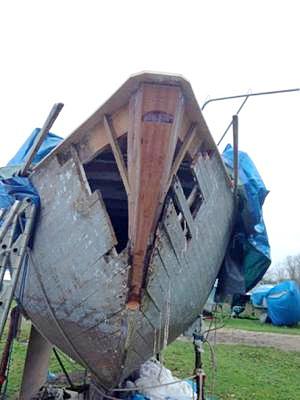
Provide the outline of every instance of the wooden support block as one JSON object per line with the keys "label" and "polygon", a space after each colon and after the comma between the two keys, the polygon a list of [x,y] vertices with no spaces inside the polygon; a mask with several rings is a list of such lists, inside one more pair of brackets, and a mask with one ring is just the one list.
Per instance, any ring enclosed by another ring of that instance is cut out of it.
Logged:
{"label": "wooden support block", "polygon": [[32,324],[30,335],[23,374],[19,400],[30,400],[33,395],[37,393],[42,385],[46,383],[47,377],[49,360],[52,347],[50,343],[37,331]]}

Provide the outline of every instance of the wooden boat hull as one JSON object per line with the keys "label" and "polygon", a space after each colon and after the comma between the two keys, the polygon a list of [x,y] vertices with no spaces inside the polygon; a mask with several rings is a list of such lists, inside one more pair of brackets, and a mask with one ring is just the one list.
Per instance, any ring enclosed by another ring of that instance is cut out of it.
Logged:
{"label": "wooden boat hull", "polygon": [[[123,196],[123,201],[117,210],[117,221],[122,221],[127,196],[113,190],[114,171],[109,167],[109,190],[104,184],[107,164],[111,162],[103,149],[108,150],[102,132],[109,120],[103,120],[103,108],[98,111],[35,170],[30,178],[40,194],[42,207],[28,264],[28,269],[19,286],[19,299],[26,314],[41,333],[52,343],[91,371],[101,386],[107,389],[113,388],[150,357],[158,352],[190,326],[202,309],[218,274],[231,233],[233,213],[233,195],[221,158],[210,136],[199,109],[190,110],[195,101],[185,79],[166,76],[144,74],[130,80],[104,108],[112,117],[115,139],[130,133],[130,112],[128,107],[132,107],[132,98],[145,82],[154,86],[169,85],[184,98],[185,106],[180,124],[188,136],[191,124],[197,123],[200,130],[199,138],[191,136],[188,158],[185,152],[180,158],[187,139],[180,140],[181,130],[169,149],[172,162],[168,161],[168,170],[151,202],[157,203],[144,220],[145,210],[140,204],[142,192],[132,192],[137,173],[129,168],[135,157],[128,160],[129,178],[126,184],[126,155],[124,152],[123,168],[117,163],[125,188],[128,182],[129,214],[128,241],[120,250],[117,245],[124,239],[124,231],[119,232],[111,213],[115,203]],[[132,307],[132,286],[135,260],[141,255],[140,269],[134,278],[139,288]],[[150,123],[165,123],[164,117],[152,114]],[[141,239],[143,222],[149,231],[145,237],[145,244]],[[181,161],[174,175],[170,176],[176,160]],[[94,178],[103,189],[93,191]],[[155,126],[155,131],[163,135],[165,127]],[[97,164],[101,169],[101,177],[97,176]],[[181,145],[176,154],[176,142]]]}

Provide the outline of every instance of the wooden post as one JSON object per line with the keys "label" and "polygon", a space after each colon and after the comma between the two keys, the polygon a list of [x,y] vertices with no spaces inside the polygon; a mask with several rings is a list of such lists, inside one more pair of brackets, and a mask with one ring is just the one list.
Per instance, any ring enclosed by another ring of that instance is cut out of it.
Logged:
{"label": "wooden post", "polygon": [[19,400],[30,400],[33,395],[37,393],[42,385],[46,383],[47,377],[49,360],[52,347],[48,341],[37,331],[32,324],[26,357],[22,380],[21,388],[20,393]]}
{"label": "wooden post", "polygon": [[26,157],[25,163],[24,164],[20,172],[21,177],[22,176],[26,176],[31,165],[31,163],[34,157],[38,151],[56,119],[64,105],[63,103],[56,103],[52,108],[48,117],[40,131],[36,137],[34,142]]}

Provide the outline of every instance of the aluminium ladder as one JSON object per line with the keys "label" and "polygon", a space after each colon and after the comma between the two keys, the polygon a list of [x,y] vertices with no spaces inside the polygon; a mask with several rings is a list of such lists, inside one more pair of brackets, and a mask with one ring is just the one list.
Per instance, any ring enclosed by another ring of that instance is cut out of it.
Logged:
{"label": "aluminium ladder", "polygon": [[[2,222],[0,229],[0,339],[2,335],[14,295],[23,262],[24,262],[32,232],[36,213],[36,206],[29,197],[22,200],[16,200],[8,210],[0,209],[0,223]],[[10,274],[10,279],[7,279],[7,274]]]}

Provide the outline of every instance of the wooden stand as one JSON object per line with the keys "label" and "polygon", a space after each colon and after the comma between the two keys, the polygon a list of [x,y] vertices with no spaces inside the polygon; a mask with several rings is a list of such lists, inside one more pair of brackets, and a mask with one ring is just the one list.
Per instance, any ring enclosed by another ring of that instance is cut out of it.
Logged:
{"label": "wooden stand", "polygon": [[52,347],[46,339],[37,331],[32,324],[26,358],[25,362],[20,393],[19,400],[30,400],[33,395],[37,393],[41,386],[46,383],[47,377],[49,360]]}

